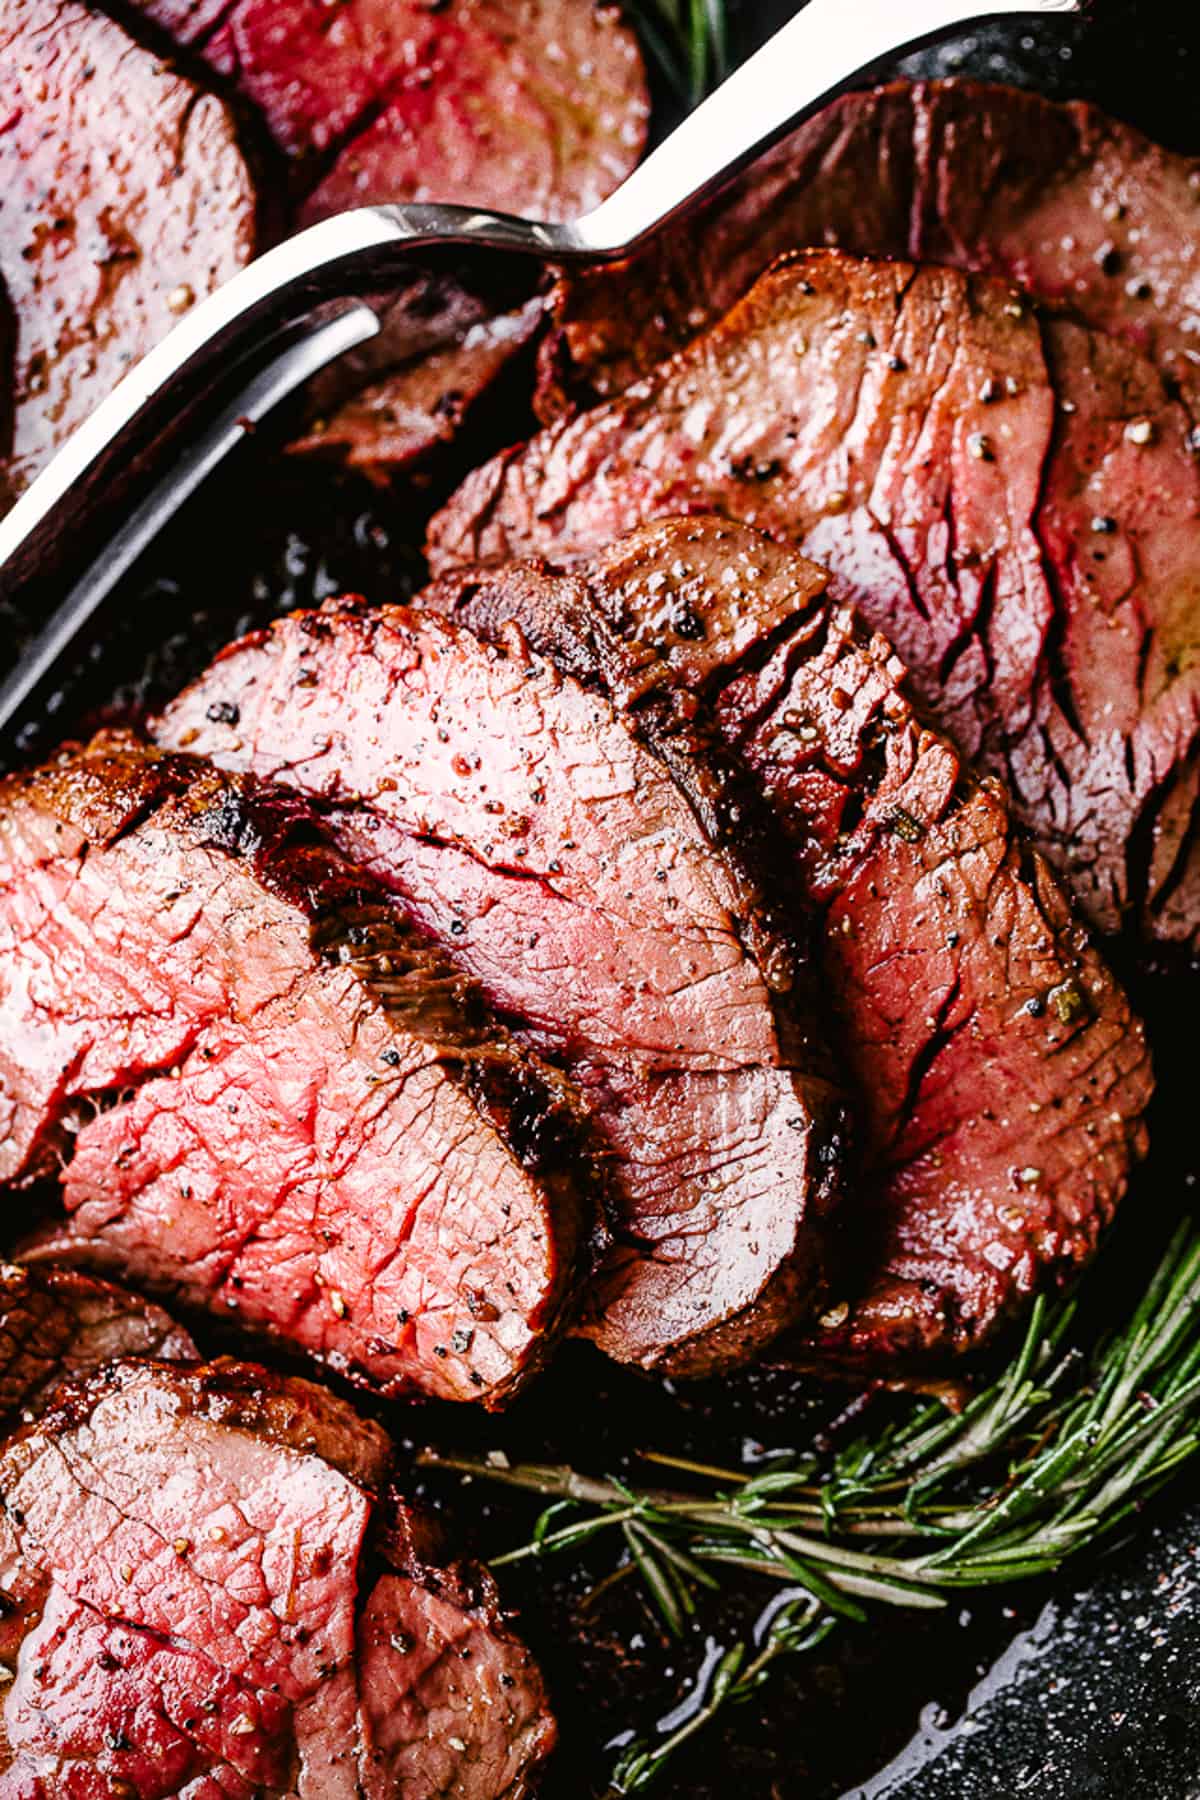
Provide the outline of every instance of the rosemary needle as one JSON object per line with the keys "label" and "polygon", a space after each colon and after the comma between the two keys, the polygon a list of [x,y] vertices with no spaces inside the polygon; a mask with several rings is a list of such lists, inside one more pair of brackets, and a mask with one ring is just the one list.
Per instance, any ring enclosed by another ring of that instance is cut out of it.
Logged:
{"label": "rosemary needle", "polygon": [[678,98],[685,105],[696,106],[727,75],[729,64],[729,37],[726,0],[634,0],[628,10],[646,48]]}

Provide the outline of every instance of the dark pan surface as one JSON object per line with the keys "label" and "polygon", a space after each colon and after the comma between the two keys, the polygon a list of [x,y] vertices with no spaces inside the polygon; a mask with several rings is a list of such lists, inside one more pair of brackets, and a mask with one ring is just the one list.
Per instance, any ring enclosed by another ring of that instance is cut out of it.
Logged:
{"label": "dark pan surface", "polygon": [[[1200,1791],[1200,1479],[1184,1480],[1126,1544],[1053,1587],[968,1598],[947,1617],[886,1616],[872,1629],[844,1628],[815,1655],[782,1668],[756,1704],[735,1711],[679,1758],[658,1791],[668,1800],[829,1800],[852,1795],[958,1800],[1031,1795],[1040,1800],[1181,1800]],[[99,714],[127,710],[172,691],[232,635],[280,612],[352,588],[379,600],[401,598],[419,581],[420,518],[456,472],[447,462],[427,492],[401,501],[313,467],[284,463],[260,442],[204,492],[116,597],[95,648],[27,738],[30,755]],[[670,1389],[609,1368],[584,1348],[569,1346],[545,1381],[500,1422],[439,1408],[387,1410],[388,1425],[413,1445],[504,1447],[510,1457],[573,1461],[592,1470],[637,1470],[636,1450],[649,1445],[727,1463],[802,1446],[853,1398],[761,1372],[719,1386]],[[504,1592],[546,1662],[562,1719],[564,1746],[547,1789],[550,1800],[605,1794],[610,1741],[628,1728],[647,1729],[679,1703],[707,1645],[750,1621],[769,1595],[758,1590],[705,1617],[692,1642],[668,1645],[643,1604],[623,1587],[593,1607],[585,1598],[604,1561],[587,1568],[552,1564],[505,1573]],[[968,73],[1032,85],[1055,97],[1088,96],[1174,146],[1200,152],[1200,16],[1185,24],[1178,3],[1107,5],[1092,30],[991,27],[907,66],[909,74]],[[1152,1018],[1163,1090],[1156,1104],[1154,1155],[1126,1209],[1120,1277],[1101,1275],[1102,1307],[1117,1306],[1200,1167],[1186,1124],[1194,1101],[1195,1048],[1175,1023],[1195,1016],[1200,977],[1178,969],[1137,977],[1134,990]],[[483,1553],[506,1549],[526,1536],[536,1509],[504,1493],[438,1480],[429,1486]],[[528,421],[518,395],[500,395],[488,428],[493,443],[520,436]],[[739,18],[746,44],[791,11],[789,5],[743,0]],[[29,622],[0,617],[3,655]],[[492,448],[476,439],[471,461]]]}

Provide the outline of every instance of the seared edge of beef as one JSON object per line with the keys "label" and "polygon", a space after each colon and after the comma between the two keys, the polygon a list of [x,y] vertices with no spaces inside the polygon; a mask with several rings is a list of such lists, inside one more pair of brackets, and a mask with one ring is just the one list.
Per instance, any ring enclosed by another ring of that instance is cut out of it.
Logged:
{"label": "seared edge of beef", "polygon": [[531,553],[576,563],[643,519],[715,509],[801,547],[831,570],[835,591],[887,635],[909,667],[916,693],[965,752],[1006,779],[1023,821],[1097,927],[1186,942],[1200,934],[1200,867],[1186,848],[1197,803],[1198,676],[1192,652],[1193,570],[1200,553],[1200,481],[1189,414],[1133,347],[1039,315],[1015,290],[984,277],[811,250],[781,259],[719,323],[614,400],[545,432],[472,474],[429,527],[434,568]]}
{"label": "seared edge of beef", "polygon": [[543,344],[538,406],[544,420],[621,391],[740,297],[776,255],[804,246],[829,245],[857,254],[930,261],[1014,280],[1035,297],[1146,352],[1194,405],[1200,396],[1191,349],[1192,322],[1200,304],[1200,262],[1194,225],[1200,161],[1163,149],[1129,125],[1084,102],[1055,103],[1027,89],[966,79],[895,83],[847,94],[809,120],[681,229],[667,230],[628,262],[560,273],[552,301],[555,326]]}
{"label": "seared edge of beef", "polygon": [[188,1333],[158,1307],[136,1295],[76,1270],[4,1262],[0,1267],[0,1420],[41,1411],[57,1383],[125,1357],[151,1357],[169,1361],[194,1361],[198,1353]]}

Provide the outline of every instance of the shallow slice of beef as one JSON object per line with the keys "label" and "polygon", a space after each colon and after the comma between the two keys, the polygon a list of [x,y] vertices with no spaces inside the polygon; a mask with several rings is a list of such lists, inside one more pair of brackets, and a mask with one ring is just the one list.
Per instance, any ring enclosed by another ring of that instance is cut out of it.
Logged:
{"label": "shallow slice of beef", "polygon": [[42,1410],[48,1396],[63,1378],[87,1373],[123,1357],[151,1357],[173,1361],[193,1361],[197,1353],[189,1335],[156,1306],[124,1290],[76,1270],[5,1263],[0,1265],[0,1418],[10,1420],[20,1413],[27,1418]]}
{"label": "shallow slice of beef", "polygon": [[0,1450],[0,1583],[6,1603],[0,1627],[0,1661],[5,1669],[0,1790],[27,1800],[247,1800],[269,1795],[301,1800],[427,1800],[452,1792],[469,1800],[500,1800],[526,1793],[556,1734],[539,1671],[503,1621],[485,1571],[443,1561],[425,1524],[390,1487],[394,1454],[384,1433],[329,1393],[246,1363],[221,1362],[190,1368],[130,1361],[64,1390],[52,1409]]}
{"label": "shallow slice of beef", "polygon": [[73,0],[6,0],[0,15],[0,61],[6,70],[4,127],[0,132],[0,269],[16,322],[14,427],[0,484],[18,495],[63,440],[189,307],[242,267],[255,251],[256,195],[226,107],[132,41],[117,24]]}
{"label": "shallow slice of beef", "polygon": [[801,546],[832,571],[835,591],[892,639],[920,694],[966,753],[1005,776],[1034,837],[1097,926],[1192,944],[1200,940],[1200,873],[1189,860],[1198,709],[1195,614],[1200,545],[1200,479],[1189,416],[1153,367],[1128,347],[1063,320],[1044,322],[1002,283],[813,251],[782,261],[723,321],[616,400],[550,430],[471,475],[430,529],[435,567],[534,551],[569,562],[645,518],[713,508]]}
{"label": "shallow slice of beef", "polygon": [[529,346],[543,321],[545,301],[539,296],[518,310],[493,316],[463,293],[461,310],[471,321],[451,330],[447,340],[415,353],[401,349],[395,339],[412,338],[410,320],[393,334],[384,323],[382,351],[393,366],[382,377],[358,383],[348,398],[340,399],[347,377],[341,370],[311,384],[310,398],[317,410],[305,433],[288,447],[293,454],[327,454],[381,484],[452,442],[516,357]]}
{"label": "shallow slice of beef", "polygon": [[0,786],[0,1179],[9,1185],[61,1170],[64,1216],[41,1236],[41,1252],[125,1277],[194,1308],[209,1308],[314,1356],[372,1388],[502,1404],[543,1360],[570,1298],[585,1218],[567,1162],[575,1155],[566,1112],[542,1071],[489,1021],[468,984],[408,931],[330,848],[294,797],[260,792],[191,758],[162,757],[117,734]]}
{"label": "shallow slice of beef", "polygon": [[663,233],[627,264],[562,273],[555,296],[556,331],[546,345],[540,406],[547,419],[574,402],[619,392],[740,297],[776,255],[798,247],[836,245],[850,252],[933,261],[1015,280],[1030,294],[1140,348],[1179,385],[1193,408],[1200,399],[1200,161],[1164,150],[1131,127],[1084,103],[1056,104],[1037,94],[1005,85],[958,81],[896,84],[847,95],[814,117],[684,226]]}
{"label": "shallow slice of beef", "polygon": [[583,1326],[614,1358],[694,1374],[747,1357],[810,1306],[820,1272],[820,1220],[835,1192],[840,1115],[825,1078],[826,1050],[793,983],[789,948],[770,931],[750,869],[726,844],[729,827],[748,839],[752,808],[716,757],[678,742],[665,759],[612,707],[514,640],[488,649],[469,633],[397,607],[373,611],[335,602],[318,614],[296,615],[230,648],[154,727],[161,743],[199,748],[222,764],[273,776],[323,803],[340,843],[398,896],[404,908],[588,1093],[608,1150],[616,1197],[616,1241]]}
{"label": "shallow slice of beef", "polygon": [[874,1371],[983,1343],[1030,1291],[1088,1257],[1113,1214],[1146,1141],[1142,1116],[1152,1087],[1145,1036],[1040,857],[1025,846],[999,782],[976,780],[947,739],[919,718],[894,651],[846,606],[827,601],[811,564],[745,527],[710,518],[647,525],[599,554],[576,576],[529,564],[444,580],[425,600],[488,635],[514,620],[534,643],[640,716],[656,715],[660,734],[694,729],[698,716],[752,769],[794,852],[794,905],[821,917],[820,964],[863,1126],[863,1184],[841,1208],[842,1283],[815,1333],[775,1346],[778,1353]]}

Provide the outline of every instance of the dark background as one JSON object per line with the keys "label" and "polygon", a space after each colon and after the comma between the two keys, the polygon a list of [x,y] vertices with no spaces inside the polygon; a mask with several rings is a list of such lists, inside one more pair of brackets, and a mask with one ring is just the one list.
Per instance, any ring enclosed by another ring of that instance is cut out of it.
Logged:
{"label": "dark background", "polygon": [[[947,1615],[884,1614],[872,1627],[843,1626],[817,1654],[782,1667],[760,1695],[682,1753],[657,1791],[664,1799],[833,1800],[840,1795],[903,1796],[905,1800],[973,1800],[1030,1795],[1039,1800],[1181,1800],[1200,1791],[1200,1480],[1184,1478],[1127,1544],[1048,1589],[971,1597]],[[261,441],[202,494],[118,594],[92,650],[26,739],[28,754],[99,711],[120,711],[172,690],[230,636],[278,612],[352,588],[379,600],[401,598],[420,580],[420,521],[457,473],[450,459],[426,488],[388,496],[311,465],[287,463]],[[388,1424],[405,1442],[504,1448],[511,1457],[573,1461],[590,1470],[638,1470],[637,1449],[652,1446],[750,1465],[804,1444],[851,1400],[769,1372],[677,1391],[610,1368],[581,1346],[568,1346],[545,1381],[501,1421],[471,1418],[461,1409],[384,1409]],[[602,1552],[590,1567],[550,1563],[505,1573],[503,1592],[545,1662],[562,1720],[564,1745],[547,1788],[549,1800],[604,1795],[613,1739],[629,1729],[648,1730],[678,1703],[707,1645],[747,1626],[770,1593],[760,1589],[706,1613],[689,1643],[670,1645],[630,1582],[593,1604],[588,1590],[608,1565]],[[1057,97],[1091,97],[1173,147],[1200,153],[1200,6],[1102,3],[1093,24],[987,26],[901,67],[910,74],[966,73],[1020,82]],[[1097,1277],[1103,1305],[1118,1308],[1195,1183],[1189,1112],[1196,1084],[1196,1054],[1188,1031],[1200,989],[1192,970],[1148,971],[1123,969],[1152,1020],[1160,1075],[1152,1158],[1126,1204],[1121,1243]],[[428,1489],[480,1551],[498,1552],[525,1538],[537,1508],[503,1492],[441,1480]],[[733,18],[742,53],[794,9],[776,0],[739,0]],[[527,420],[510,394],[489,423],[498,440],[519,436]],[[0,616],[9,643],[23,634],[20,618]],[[492,447],[472,436],[473,462]],[[660,94],[660,123],[672,108]]]}

